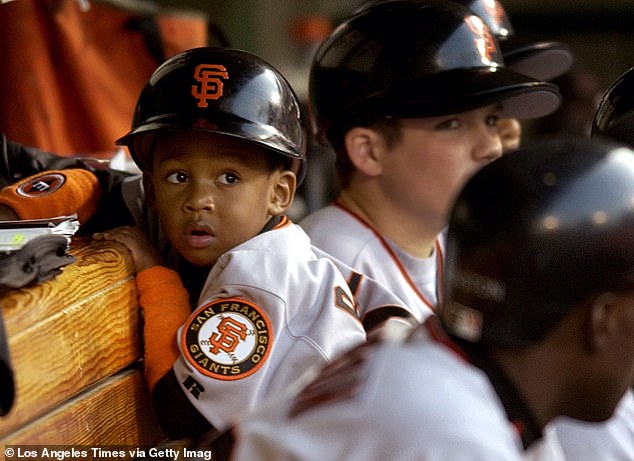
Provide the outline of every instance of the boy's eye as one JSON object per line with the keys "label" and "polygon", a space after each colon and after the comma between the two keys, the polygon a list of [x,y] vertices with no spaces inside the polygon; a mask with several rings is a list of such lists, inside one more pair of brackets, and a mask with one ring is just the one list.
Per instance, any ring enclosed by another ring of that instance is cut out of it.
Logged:
{"label": "boy's eye", "polygon": [[239,179],[237,175],[232,173],[223,173],[218,177],[218,181],[223,184],[233,184],[238,183]]}
{"label": "boy's eye", "polygon": [[496,114],[494,115],[490,115],[486,117],[486,121],[484,122],[488,125],[486,126],[497,126],[500,116]]}
{"label": "boy's eye", "polygon": [[444,130],[455,129],[459,127],[460,125],[460,120],[455,118],[453,119],[449,119],[442,122],[437,125],[436,128],[438,130]]}
{"label": "boy's eye", "polygon": [[167,174],[166,180],[171,183],[177,184],[178,183],[183,183],[187,182],[189,178],[187,174],[183,172],[174,172],[168,175]]}

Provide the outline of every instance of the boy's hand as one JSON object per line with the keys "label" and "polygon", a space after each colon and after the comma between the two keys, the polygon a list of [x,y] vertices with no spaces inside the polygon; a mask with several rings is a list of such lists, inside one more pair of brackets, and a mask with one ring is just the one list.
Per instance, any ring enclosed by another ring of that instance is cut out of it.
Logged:
{"label": "boy's hand", "polygon": [[162,259],[157,249],[149,241],[145,235],[139,229],[128,226],[123,226],[107,231],[93,234],[93,238],[97,240],[107,240],[119,242],[127,247],[132,255],[135,266],[135,272],[138,273],[154,266],[162,264]]}

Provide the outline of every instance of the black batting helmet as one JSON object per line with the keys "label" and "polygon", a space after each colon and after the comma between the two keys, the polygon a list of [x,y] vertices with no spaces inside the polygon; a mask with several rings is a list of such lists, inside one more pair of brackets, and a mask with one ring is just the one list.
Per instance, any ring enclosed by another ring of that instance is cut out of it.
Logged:
{"label": "black batting helmet", "polygon": [[439,312],[446,329],[454,335],[470,341],[512,346],[522,346],[541,340],[569,310],[606,291],[634,287],[634,151],[623,144],[594,139],[566,139],[543,141],[503,157],[483,168],[469,180],[457,200],[450,219],[446,254],[445,301]]}
{"label": "black batting helmet", "polygon": [[294,160],[293,168],[300,182],[304,175],[306,159],[306,135],[299,100],[288,82],[273,66],[253,54],[241,50],[219,47],[202,47],[185,51],[170,58],[155,70],[142,91],[137,103],[130,132],[118,140],[116,144],[128,146],[133,159],[142,170],[146,170],[151,160],[139,141],[144,135],[160,130],[197,130],[231,136],[255,143],[274,152]]}
{"label": "black batting helmet", "polygon": [[498,40],[506,67],[518,72],[540,80],[551,80],[563,74],[569,70],[573,62],[573,54],[569,47],[561,42],[526,36],[517,36],[503,5],[497,0],[453,0],[466,6],[481,18],[489,27]]}
{"label": "black batting helmet", "polygon": [[433,1],[391,0],[374,3],[362,9],[339,25],[317,50],[309,75],[309,95],[315,131],[323,142],[326,136],[333,144],[352,126],[368,124],[386,117],[427,117],[461,112],[497,102],[503,103],[503,115],[518,118],[531,118],[545,115],[555,110],[561,102],[557,86],[527,77],[505,68],[497,42],[481,19],[464,6],[451,2]]}
{"label": "black batting helmet", "polygon": [[634,146],[634,67],[629,69],[619,76],[610,86],[603,95],[593,118],[591,135],[612,138],[629,144]]}

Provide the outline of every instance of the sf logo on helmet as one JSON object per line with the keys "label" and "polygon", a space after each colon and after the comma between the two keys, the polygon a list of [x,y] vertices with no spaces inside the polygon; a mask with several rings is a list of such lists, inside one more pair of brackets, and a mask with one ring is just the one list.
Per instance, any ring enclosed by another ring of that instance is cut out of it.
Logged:
{"label": "sf logo on helmet", "polygon": [[494,19],[496,27],[503,27],[506,19],[506,14],[501,4],[496,0],[485,0],[483,3],[483,7],[488,14],[490,18]]}
{"label": "sf logo on helmet", "polygon": [[195,68],[193,78],[199,83],[196,85],[192,85],[191,95],[198,100],[197,106],[201,108],[208,107],[208,100],[218,100],[223,94],[223,79],[228,79],[229,77],[227,70],[223,65],[215,64],[200,64]]}
{"label": "sf logo on helmet", "polygon": [[482,63],[485,65],[491,65],[493,62],[493,58],[496,57],[497,51],[496,44],[490,31],[488,28],[480,18],[476,16],[470,16],[465,18],[465,22],[473,34],[476,47],[481,57]]}

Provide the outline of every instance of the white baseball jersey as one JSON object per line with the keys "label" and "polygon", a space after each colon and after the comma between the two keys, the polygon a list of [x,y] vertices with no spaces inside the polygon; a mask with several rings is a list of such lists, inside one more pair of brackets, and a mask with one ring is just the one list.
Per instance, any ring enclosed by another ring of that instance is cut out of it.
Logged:
{"label": "white baseball jersey", "polygon": [[[315,212],[302,220],[300,224],[310,237],[313,244],[342,262],[357,272],[371,278],[394,293],[418,322],[424,321],[433,311],[438,302],[438,294],[441,290],[441,284],[444,240],[442,234],[437,241],[434,253],[430,258],[415,258],[407,254],[388,241],[368,223],[339,204],[335,203]],[[374,308],[368,306],[361,294],[357,294],[361,309],[362,317]]]}
{"label": "white baseball jersey", "polygon": [[566,458],[553,427],[548,426],[544,429],[542,438],[536,441],[524,452],[524,461],[576,461],[576,458]]}
{"label": "white baseball jersey", "polygon": [[524,453],[520,437],[507,418],[505,411],[486,375],[447,345],[426,334],[403,343],[392,341],[375,344],[368,343],[339,358],[334,364],[324,369],[315,381],[295,392],[295,398],[281,397],[270,400],[235,426],[232,461],[286,460],[303,461],[343,460],[350,461],[421,460],[428,461],[520,461]]}
{"label": "white baseball jersey", "polygon": [[325,364],[349,348],[365,341],[365,333],[357,315],[353,298],[346,281],[329,258],[319,257],[314,253],[307,235],[296,225],[288,223],[253,238],[224,254],[215,264],[200,295],[199,306],[179,330],[178,343],[181,354],[173,366],[176,377],[189,400],[214,427],[221,429],[262,401],[265,397],[286,387],[312,366]]}
{"label": "white baseball jersey", "polygon": [[630,389],[620,401],[612,418],[602,423],[590,423],[573,420],[569,418],[561,418],[554,421],[552,425],[563,449],[566,459],[572,461],[634,461],[634,392]]}

